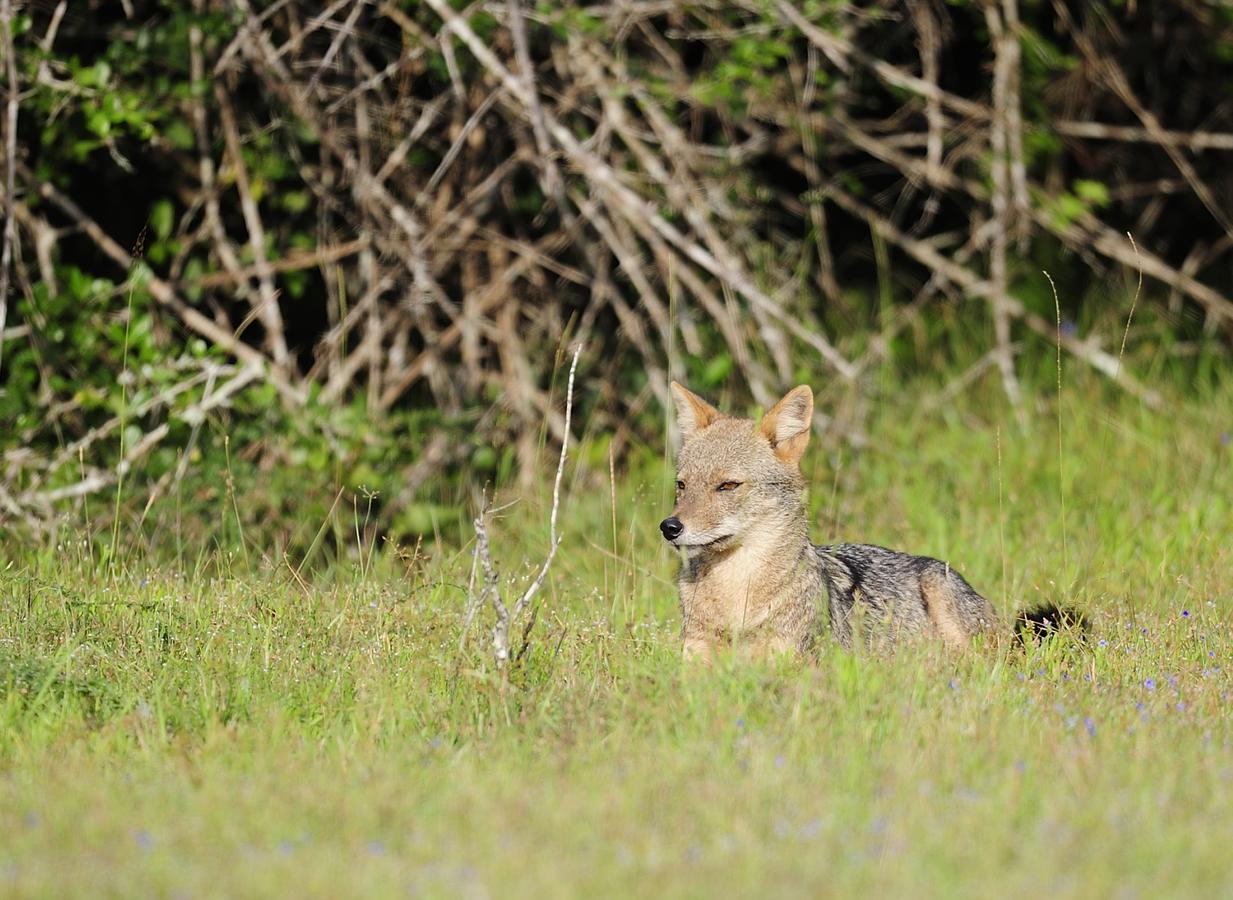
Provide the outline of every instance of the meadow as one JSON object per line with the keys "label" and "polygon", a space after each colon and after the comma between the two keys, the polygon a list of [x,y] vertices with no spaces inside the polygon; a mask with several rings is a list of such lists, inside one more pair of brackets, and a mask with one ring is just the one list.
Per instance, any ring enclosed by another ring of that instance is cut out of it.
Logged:
{"label": "meadow", "polygon": [[[621,474],[568,465],[558,526],[565,538],[538,598],[534,623],[515,622],[515,658],[503,674],[490,659],[491,610],[482,610],[462,643],[474,510],[459,506],[456,526],[413,551],[363,539],[363,505],[339,504],[337,528],[360,532],[359,548],[316,566],[273,558],[253,539],[163,542],[175,551],[145,552],[120,530],[121,560],[102,566],[100,548],[113,537],[86,509],[67,518],[54,541],[0,543],[0,895],[11,896],[711,896],[1176,896],[1227,895],[1233,888],[1233,727],[1230,722],[1233,603],[1233,384],[1197,388],[1153,411],[1080,373],[1069,379],[1060,407],[1042,387],[1019,423],[990,379],[950,402],[929,405],[930,386],[909,385],[872,414],[862,450],[812,448],[806,456],[814,539],[870,541],[948,559],[1003,612],[1041,601],[1067,601],[1091,618],[1089,639],[992,643],[960,657],[923,645],[884,658],[824,645],[815,661],[721,659],[712,669],[681,666],[673,559],[655,527],[671,506],[671,464],[663,452]],[[490,521],[494,557],[513,594],[546,555],[553,460],[546,460],[538,489]],[[243,509],[241,494],[216,512],[222,521]]]}

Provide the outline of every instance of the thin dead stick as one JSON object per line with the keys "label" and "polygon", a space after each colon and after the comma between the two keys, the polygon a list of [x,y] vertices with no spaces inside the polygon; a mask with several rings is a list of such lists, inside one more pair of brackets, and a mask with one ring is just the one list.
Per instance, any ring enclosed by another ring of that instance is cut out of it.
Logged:
{"label": "thin dead stick", "polygon": [[255,261],[261,303],[252,312],[260,318],[265,331],[265,338],[276,366],[285,368],[290,360],[282,318],[266,248],[265,230],[257,204],[252,192],[246,164],[243,157],[238,129],[230,99],[221,84],[216,84],[215,94],[220,114],[220,120],[249,238],[249,245]]}
{"label": "thin dead stick", "polygon": [[1151,143],[1159,146],[1168,145],[1185,148],[1193,151],[1210,150],[1233,151],[1233,134],[1198,131],[1186,132],[1113,125],[1093,122],[1062,120],[1052,123],[1052,128],[1061,135],[1095,140],[1135,143]]}
{"label": "thin dead stick", "polygon": [[[464,649],[467,630],[486,600],[491,598],[495,619],[493,627],[493,652],[498,667],[505,670],[510,658],[510,624],[520,617],[539,591],[561,543],[557,528],[561,484],[568,450],[576,369],[583,345],[579,344],[575,348],[569,371],[565,409],[565,429],[554,482],[550,522],[550,546],[546,557],[535,577],[511,610],[501,597],[499,576],[492,561],[487,523],[488,518],[512,504],[493,509],[487,507],[486,497],[481,498],[481,509],[473,521],[476,532],[472,577],[468,593],[469,601],[459,646],[460,653]],[[483,585],[478,595],[474,595],[474,576],[477,563],[483,569]]]}
{"label": "thin dead stick", "polygon": [[1005,300],[1009,296],[1007,257],[1012,218],[1008,140],[1008,109],[1012,101],[1010,86],[1014,61],[1009,45],[1017,43],[1017,35],[1007,35],[998,7],[992,2],[986,2],[985,17],[995,49],[995,63],[993,92],[994,114],[990,128],[990,142],[993,191],[991,201],[993,213],[993,232],[990,250],[990,268],[994,289],[990,295],[995,327],[996,347],[996,360],[1007,397],[1023,422],[1022,394],[1015,371],[1014,358],[1011,350],[1010,313]]}
{"label": "thin dead stick", "polygon": [[942,89],[937,85],[866,53],[838,35],[826,31],[811,23],[790,0],[776,0],[776,6],[783,18],[797,28],[845,73],[851,70],[849,59],[854,60],[872,71],[888,84],[926,98],[934,98],[961,115],[976,119],[988,119],[991,111],[981,104],[958,96]]}
{"label": "thin dead stick", "polygon": [[[1145,274],[1186,294],[1212,314],[1233,323],[1233,301],[1208,285],[1198,281],[1191,275],[1172,267],[1159,257],[1128,242],[1123,236],[1090,214],[1084,214],[1075,222],[1061,222],[1048,206],[1038,205],[1029,209],[1032,222],[1039,228],[1056,236],[1072,247],[1083,251],[1090,250],[1123,265],[1135,265]],[[983,186],[945,169],[930,171],[924,162],[902,153],[885,140],[868,133],[838,113],[822,124],[837,131],[854,145],[903,172],[923,179],[939,188],[961,190],[979,202],[989,199]],[[1030,189],[1044,191],[1041,185],[1029,185]]]}
{"label": "thin dead stick", "polygon": [[[566,126],[545,112],[545,125],[552,136],[579,170],[612,200],[615,208],[628,218],[649,224],[690,259],[716,277],[727,282],[751,302],[761,306],[819,352],[820,356],[846,380],[851,382],[856,373],[851,363],[820,335],[793,325],[800,325],[731,261],[719,259],[696,242],[692,241],[659,214],[653,205],[644,200],[628,187],[611,167],[583,145]],[[428,4],[466,44],[478,62],[500,81],[507,93],[525,108],[532,102],[524,84],[504,66],[464,19],[443,0],[427,0]]]}
{"label": "thin dead stick", "polygon": [[268,260],[264,267],[251,266],[230,271],[213,273],[194,279],[187,279],[181,283],[194,287],[207,288],[229,286],[259,275],[263,271],[273,274],[299,271],[340,261],[354,255],[371,246],[371,242],[366,236],[339,244],[319,246],[311,251],[292,252],[277,260]]}
{"label": "thin dead stick", "polygon": [[[898,246],[919,262],[969,293],[989,300],[996,287],[967,268],[946,257],[929,244],[906,235],[892,223],[837,186],[831,186],[829,197],[851,214],[865,220],[876,228],[886,240]],[[1003,299],[1009,312],[1020,319],[1041,336],[1059,340],[1067,350],[1135,395],[1154,408],[1161,404],[1157,393],[1144,387],[1136,380],[1118,368],[1116,359],[1099,347],[1063,334],[1010,295]]]}
{"label": "thin dead stick", "polygon": [[522,4],[523,0],[505,0],[509,16],[509,27],[513,38],[516,60],[520,69],[529,103],[530,119],[535,142],[543,172],[545,194],[555,200],[563,212],[568,210],[563,202],[564,194],[563,185],[546,132],[544,116],[530,53]]}
{"label": "thin dead stick", "polygon": [[516,618],[531,601],[539,590],[560,544],[560,538],[557,533],[557,521],[561,483],[567,454],[570,432],[575,374],[582,346],[576,346],[569,371],[565,412],[565,430],[554,483],[552,507],[550,517],[550,549],[541,569],[533,581],[516,604],[513,611]]}
{"label": "thin dead stick", "polygon": [[356,0],[351,11],[342,27],[338,30],[325,55],[320,61],[305,90],[306,95],[313,93],[322,74],[328,68],[339,51],[346,38],[353,35],[355,23],[368,0]]}
{"label": "thin dead stick", "polygon": [[14,207],[16,202],[15,186],[16,140],[19,107],[18,96],[19,89],[12,36],[12,23],[13,13],[11,0],[1,0],[0,5],[0,39],[5,59],[7,90],[5,125],[5,217],[0,255],[0,363],[3,362],[4,337],[7,320],[9,284],[13,247],[16,236]]}
{"label": "thin dead stick", "polygon": [[[143,457],[170,433],[171,424],[165,421],[140,438],[111,471],[94,471],[75,484],[39,492],[28,492],[20,498],[22,504],[33,509],[47,508],[60,501],[90,494],[114,484],[131,470],[132,465]],[[241,370],[223,386],[213,393],[202,397],[200,401],[177,415],[181,420],[192,423],[204,417],[209,412],[225,404],[230,397],[262,375],[261,367],[250,365]]]}

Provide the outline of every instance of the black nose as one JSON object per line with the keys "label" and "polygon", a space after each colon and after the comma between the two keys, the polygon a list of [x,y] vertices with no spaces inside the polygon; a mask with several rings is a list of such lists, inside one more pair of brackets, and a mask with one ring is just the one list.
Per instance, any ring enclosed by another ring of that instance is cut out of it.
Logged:
{"label": "black nose", "polygon": [[660,528],[664,538],[670,541],[675,539],[684,531],[684,524],[677,517],[669,517],[661,522]]}

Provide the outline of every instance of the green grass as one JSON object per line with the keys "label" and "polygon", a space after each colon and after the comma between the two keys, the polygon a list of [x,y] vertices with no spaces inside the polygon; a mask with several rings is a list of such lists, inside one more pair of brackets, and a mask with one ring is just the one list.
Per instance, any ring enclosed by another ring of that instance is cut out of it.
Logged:
{"label": "green grass", "polygon": [[[1002,609],[1047,600],[1072,602],[1093,618],[1091,643],[982,649],[958,658],[926,646],[881,659],[825,647],[816,663],[723,661],[711,670],[681,669],[672,560],[655,531],[669,504],[671,474],[656,464],[620,479],[614,511],[606,473],[571,469],[560,524],[566,540],[544,588],[529,647],[505,684],[488,658],[489,610],[458,652],[471,546],[429,545],[427,560],[409,561],[388,552],[295,577],[251,537],[247,554],[202,546],[182,562],[128,554],[124,574],[110,574],[96,562],[110,528],[72,520],[55,544],[0,548],[0,895],[381,896],[685,895],[1142,896],[1227,894],[1233,887],[1233,730],[1228,713],[1233,697],[1233,448],[1220,441],[1233,426],[1233,389],[1214,390],[1155,414],[1078,376],[1066,388],[1060,473],[1055,406],[1042,402],[1021,431],[989,383],[942,412],[922,411],[917,387],[878,411],[863,451],[808,454],[815,539],[867,540],[946,558]],[[540,492],[493,522],[494,552],[500,570],[521,586],[547,549],[547,463]]]}

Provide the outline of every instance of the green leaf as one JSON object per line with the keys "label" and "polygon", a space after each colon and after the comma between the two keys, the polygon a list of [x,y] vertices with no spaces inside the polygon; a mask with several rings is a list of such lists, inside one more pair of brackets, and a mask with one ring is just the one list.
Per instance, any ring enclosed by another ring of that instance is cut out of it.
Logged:
{"label": "green leaf", "polygon": [[171,202],[164,199],[155,203],[150,214],[150,226],[159,239],[166,239],[171,233],[174,221],[174,214]]}

